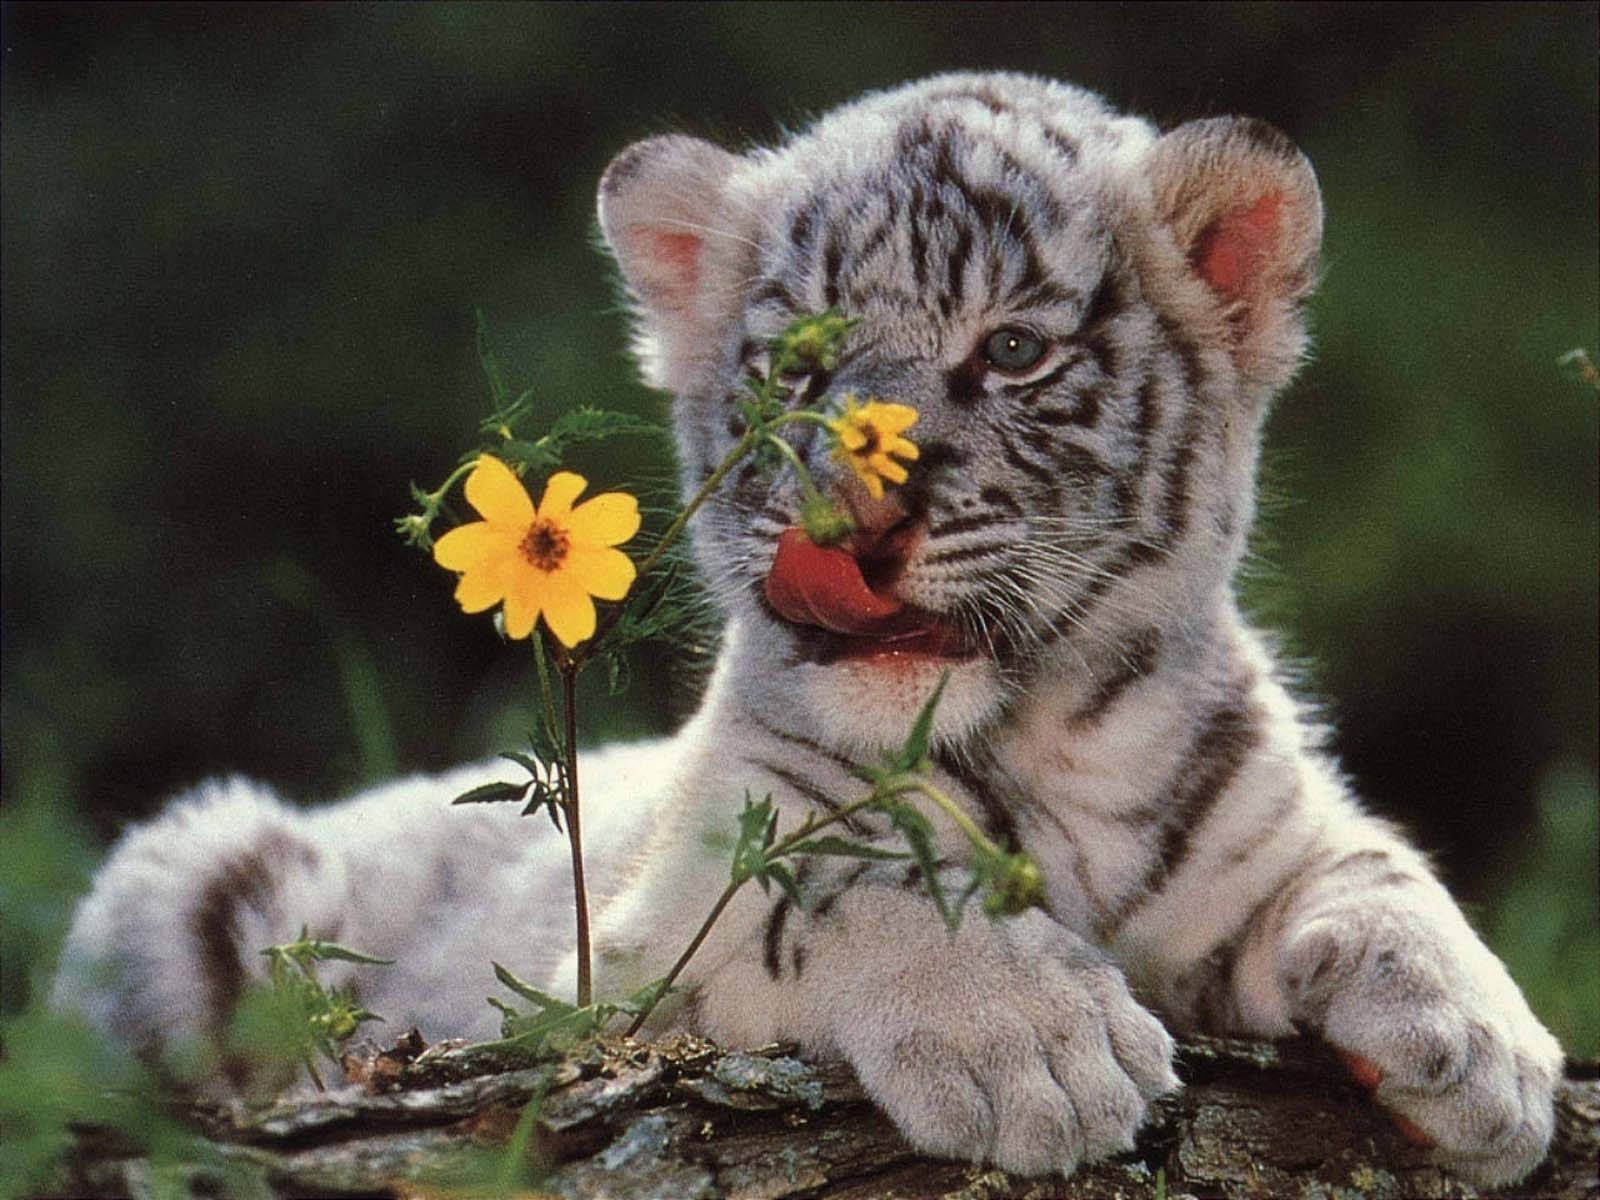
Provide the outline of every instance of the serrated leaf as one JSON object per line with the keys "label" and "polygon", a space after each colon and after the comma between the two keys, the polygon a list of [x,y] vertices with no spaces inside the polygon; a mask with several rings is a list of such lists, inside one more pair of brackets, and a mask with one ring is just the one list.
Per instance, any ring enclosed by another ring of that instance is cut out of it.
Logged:
{"label": "serrated leaf", "polygon": [[371,956],[336,943],[312,939],[307,945],[307,951],[311,957],[319,961],[340,961],[378,965],[391,965],[395,960]]}
{"label": "serrated leaf", "polygon": [[930,735],[935,711],[950,677],[950,673],[947,669],[941,676],[940,681],[919,712],[905,742],[892,761],[893,765],[902,771],[918,770],[926,758]]}
{"label": "serrated leaf", "polygon": [[[544,444],[518,439],[509,439],[495,448],[495,455],[523,471],[541,475],[552,471],[561,465],[561,457],[555,449]],[[538,494],[537,489],[532,489],[534,494]]]}
{"label": "serrated leaf", "polygon": [[564,832],[561,821],[562,809],[561,795],[558,791],[540,783],[534,786],[531,797],[519,815],[528,816],[542,809],[547,810],[555,828],[558,832]]}
{"label": "serrated leaf", "polygon": [[744,807],[738,815],[739,831],[732,858],[732,878],[737,883],[756,876],[765,864],[764,851],[772,842],[777,814],[770,793],[759,802],[753,802],[746,792]]}
{"label": "serrated leaf", "polygon": [[927,818],[913,805],[897,801],[890,801],[881,805],[889,816],[893,827],[904,837],[919,868],[931,896],[947,926],[953,931],[959,926],[959,915],[950,905],[938,876],[938,860],[935,851],[935,831]]}
{"label": "serrated leaf", "polygon": [[452,805],[520,801],[528,789],[528,785],[493,782],[472,788],[451,800]]}
{"label": "serrated leaf", "polygon": [[541,778],[545,773],[547,769],[546,765],[522,753],[513,751],[500,752],[498,756],[514,763],[524,768],[536,779]]}
{"label": "serrated leaf", "polygon": [[832,834],[818,838],[802,841],[790,847],[788,854],[793,855],[804,854],[877,860],[903,860],[912,856],[907,852],[890,850],[864,843],[854,842]]}
{"label": "serrated leaf", "polygon": [[497,962],[490,963],[497,980],[504,986],[523,998],[537,1004],[542,1011],[563,1015],[569,1015],[578,1011],[576,1006],[553,997],[521,979]]}
{"label": "serrated leaf", "polygon": [[760,878],[765,892],[767,878],[776,881],[787,897],[798,907],[803,907],[803,900],[794,876],[787,866],[779,862],[764,862]]}
{"label": "serrated leaf", "polygon": [[585,406],[578,406],[564,412],[557,417],[543,441],[548,445],[558,446],[569,441],[592,441],[618,435],[660,434],[662,426],[631,414]]}
{"label": "serrated leaf", "polygon": [[669,986],[666,977],[661,977],[645,985],[615,1007],[617,1011],[632,1016],[637,1016],[654,1008],[664,996],[675,989]]}

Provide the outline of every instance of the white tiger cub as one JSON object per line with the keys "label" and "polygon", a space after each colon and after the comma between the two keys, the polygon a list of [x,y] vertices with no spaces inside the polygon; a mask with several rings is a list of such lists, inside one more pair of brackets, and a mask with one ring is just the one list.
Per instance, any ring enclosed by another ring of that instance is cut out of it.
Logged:
{"label": "white tiger cub", "polygon": [[[835,307],[863,322],[834,372],[789,381],[806,403],[869,394],[915,405],[921,457],[908,483],[875,501],[806,433],[793,448],[859,522],[850,544],[867,587],[906,616],[887,637],[856,634],[848,612],[782,613],[765,598],[777,537],[799,519],[795,480],[748,471],[727,482],[694,526],[698,561],[728,620],[721,655],[699,714],[671,741],[602,750],[584,760],[597,919],[597,993],[619,995],[662,973],[701,920],[727,865],[704,836],[727,828],[745,793],[776,797],[785,827],[861,794],[851,770],[896,742],[943,672],[951,677],[936,723],[935,777],[997,839],[1031,851],[1047,879],[1047,906],[1009,920],[969,917],[952,936],[904,864],[807,862],[800,906],[745,888],[693,964],[678,1005],[658,1018],[736,1046],[785,1039],[849,1060],[866,1088],[921,1150],[1045,1174],[1130,1147],[1151,1099],[1176,1087],[1168,1028],[1272,1038],[1307,1029],[1364,1062],[1379,1101],[1427,1135],[1442,1163],[1480,1185],[1525,1177],[1546,1151],[1562,1053],[1414,849],[1355,804],[1230,591],[1252,519],[1255,463],[1265,408],[1299,362],[1322,217],[1311,166],[1279,133],[1248,119],[1199,120],[1163,135],[1075,87],[1007,74],[955,74],[864,97],[773,149],[738,155],[689,137],[654,137],[619,154],[600,183],[599,223],[637,305],[637,349],[648,381],[673,393],[685,488],[697,486],[740,433],[736,400],[769,341],[796,313]],[[448,798],[486,777],[484,766],[401,783],[304,815],[239,782],[206,788],[121,842],[77,916],[56,994],[146,1053],[219,1035],[263,947],[311,930],[399,961],[358,975],[366,1004],[431,1036],[493,1034],[486,964],[495,958],[570,995],[573,979],[566,847],[547,826],[498,807],[450,809]],[[963,876],[964,839],[939,825],[952,880]],[[856,834],[888,839],[883,819],[860,814]]]}

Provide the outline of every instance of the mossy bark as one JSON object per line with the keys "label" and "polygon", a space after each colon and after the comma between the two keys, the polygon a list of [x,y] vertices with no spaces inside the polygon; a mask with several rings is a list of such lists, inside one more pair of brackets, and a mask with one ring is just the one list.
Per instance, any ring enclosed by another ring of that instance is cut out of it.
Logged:
{"label": "mossy bark", "polygon": [[[674,1198],[896,1200],[1141,1200],[1148,1197],[1443,1197],[1475,1194],[1434,1167],[1399,1135],[1327,1051],[1307,1041],[1267,1044],[1195,1039],[1179,1050],[1184,1091],[1158,1104],[1133,1153],[1082,1168],[1068,1180],[1028,1180],[985,1169],[920,1157],[906,1145],[841,1064],[802,1065],[779,1048],[748,1054],[726,1053],[695,1039],[680,1036],[652,1046],[621,1040],[596,1044],[554,1064],[533,1065],[481,1048],[421,1050],[415,1041],[352,1061],[359,1082],[323,1095],[249,1108],[197,1110],[192,1114],[231,1162],[247,1165],[262,1194],[333,1197],[510,1195],[619,1200]],[[1592,1068],[1576,1070],[1561,1088],[1558,1138],[1547,1163],[1525,1183],[1492,1194],[1509,1198],[1590,1197],[1600,1194],[1600,1081]],[[63,1194],[137,1195],[151,1191],[147,1165],[119,1152],[114,1140],[85,1133]],[[524,1128],[527,1152],[508,1162],[524,1106],[539,1095],[539,1120]],[[187,1181],[193,1195],[217,1195],[215,1169],[195,1169]]]}

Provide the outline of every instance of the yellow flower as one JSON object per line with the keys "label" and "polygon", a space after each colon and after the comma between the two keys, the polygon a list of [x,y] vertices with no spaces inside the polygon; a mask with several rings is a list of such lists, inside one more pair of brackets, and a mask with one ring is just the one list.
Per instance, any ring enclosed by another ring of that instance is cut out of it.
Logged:
{"label": "yellow flower", "polygon": [[845,396],[845,412],[827,423],[836,438],[833,457],[850,465],[874,499],[882,499],[884,481],[899,485],[907,479],[907,470],[896,458],[914,461],[919,457],[918,447],[901,434],[918,420],[918,412],[910,406],[870,399],[859,407],[854,396]]}
{"label": "yellow flower", "polygon": [[482,612],[502,602],[506,637],[528,638],[541,614],[554,636],[570,649],[594,634],[597,615],[591,597],[616,601],[625,595],[635,579],[636,567],[616,546],[632,537],[641,525],[637,500],[624,492],[605,493],[573,506],[588,482],[570,471],[552,474],[536,509],[521,481],[505,463],[487,454],[480,456],[464,484],[467,500],[485,520],[456,527],[434,544],[434,560],[445,568],[462,573],[454,595],[466,613]]}

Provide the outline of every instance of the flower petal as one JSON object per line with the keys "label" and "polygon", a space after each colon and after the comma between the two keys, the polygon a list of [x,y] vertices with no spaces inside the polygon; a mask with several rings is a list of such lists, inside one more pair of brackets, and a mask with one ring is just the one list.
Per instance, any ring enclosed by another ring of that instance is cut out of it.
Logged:
{"label": "flower petal", "polygon": [[574,542],[600,546],[614,546],[626,541],[637,533],[641,523],[637,499],[628,493],[610,492],[593,497],[572,510],[567,521],[567,527]]}
{"label": "flower petal", "polygon": [[875,474],[883,479],[896,484],[903,484],[908,476],[907,470],[885,454],[871,456],[870,464]]}
{"label": "flower petal", "polygon": [[465,493],[468,501],[485,519],[496,524],[525,528],[534,519],[534,509],[526,489],[510,467],[494,456],[480,455],[465,484]]}
{"label": "flower petal", "polygon": [[538,516],[563,523],[570,512],[573,503],[586,487],[588,483],[583,477],[571,472],[561,471],[552,475],[549,479],[538,507]]}
{"label": "flower petal", "polygon": [[596,627],[596,614],[592,600],[570,571],[560,571],[549,576],[543,590],[543,617],[555,637],[570,649],[593,635]]}
{"label": "flower petal", "polygon": [[461,576],[453,596],[466,613],[475,613],[485,611],[500,601],[508,593],[505,566],[501,561],[490,560],[474,565]]}
{"label": "flower petal", "polygon": [[433,548],[433,556],[436,563],[450,570],[463,571],[470,569],[505,546],[508,540],[503,531],[496,531],[485,521],[461,525],[447,532],[436,541]]}
{"label": "flower petal", "polygon": [[862,411],[862,417],[865,422],[875,425],[884,434],[897,434],[904,431],[917,421],[919,415],[916,409],[910,406],[896,403],[872,402]]}
{"label": "flower petal", "polygon": [[622,551],[606,547],[573,547],[562,567],[588,593],[604,600],[618,600],[624,597],[635,580],[637,571],[635,565]]}
{"label": "flower petal", "polygon": [[894,437],[885,447],[885,452],[911,461],[917,460],[920,456],[920,452],[917,446],[908,440],[900,437]]}
{"label": "flower petal", "polygon": [[530,571],[517,573],[506,590],[503,611],[505,634],[508,639],[517,640],[528,637],[532,632],[539,614],[544,591],[544,575]]}

